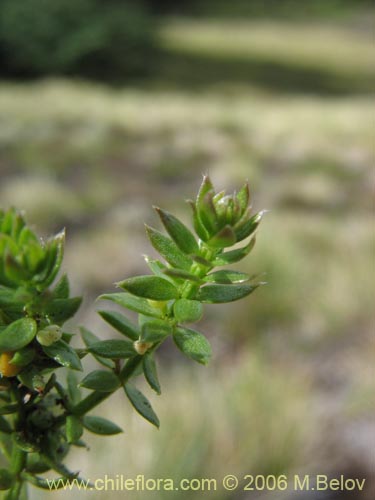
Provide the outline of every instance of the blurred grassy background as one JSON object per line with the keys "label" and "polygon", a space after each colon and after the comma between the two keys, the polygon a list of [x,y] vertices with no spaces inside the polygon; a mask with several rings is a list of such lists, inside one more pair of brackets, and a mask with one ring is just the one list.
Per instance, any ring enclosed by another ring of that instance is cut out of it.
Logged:
{"label": "blurred grassy background", "polygon": [[[96,314],[91,301],[101,292],[112,290],[112,282],[146,270],[140,254],[153,252],[143,231],[143,222],[158,225],[150,205],[158,204],[188,220],[189,210],[182,200],[194,196],[202,173],[208,172],[218,189],[232,189],[249,178],[255,209],[270,209],[260,229],[256,248],[243,265],[251,272],[264,272],[268,284],[248,299],[231,305],[207,307],[204,328],[213,344],[215,356],[209,367],[191,366],[168,344],[159,356],[163,397],[150,397],[163,425],[158,432],[133,413],[120,394],[95,412],[106,414],[125,429],[124,436],[102,439],[87,435],[91,451],[79,450],[70,457],[70,466],[90,478],[121,474],[131,478],[143,473],[148,477],[222,477],[227,474],[346,473],[371,480],[374,465],[373,446],[375,441],[373,356],[374,350],[373,112],[371,108],[375,77],[369,8],[366,2],[318,2],[305,12],[294,3],[255,2],[229,10],[221,1],[215,10],[212,2],[184,2],[182,10],[157,8],[156,49],[147,74],[117,72],[109,82],[90,81],[78,74],[54,70],[35,81],[22,74],[4,75],[0,85],[0,204],[25,209],[28,219],[43,235],[67,227],[66,266],[75,290],[86,297],[78,319],[104,337],[113,335]],[[245,498],[219,489],[204,496],[217,499]],[[108,493],[78,493],[83,498],[108,499]],[[127,492],[128,499],[146,498],[149,493]],[[71,498],[77,492],[59,492],[55,498]],[[168,498],[168,493],[152,493],[154,499]],[[124,492],[110,493],[110,498],[123,498]],[[199,497],[201,493],[187,493],[185,498]],[[263,498],[280,498],[279,492]],[[372,498],[368,491],[360,498]],[[33,498],[45,498],[37,491]],[[184,495],[174,491],[173,499]]]}

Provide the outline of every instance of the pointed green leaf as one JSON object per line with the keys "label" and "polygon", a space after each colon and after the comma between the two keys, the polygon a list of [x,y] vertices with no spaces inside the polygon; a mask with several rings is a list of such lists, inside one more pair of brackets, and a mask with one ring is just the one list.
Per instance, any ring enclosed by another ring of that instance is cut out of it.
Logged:
{"label": "pointed green leaf", "polygon": [[161,320],[153,320],[149,321],[143,322],[140,340],[143,342],[158,342],[162,340],[167,336],[172,333],[172,326],[165,321]]}
{"label": "pointed green leaf", "polygon": [[155,208],[165,228],[180,250],[186,254],[197,253],[199,249],[196,239],[192,233],[180,220],[170,213],[166,211],[156,207]]}
{"label": "pointed green leaf", "polygon": [[253,248],[255,244],[256,240],[255,235],[246,246],[222,253],[217,256],[213,262],[213,266],[222,266],[235,263],[241,260],[248,255]]}
{"label": "pointed green leaf", "polygon": [[43,309],[43,313],[47,315],[52,322],[56,324],[62,324],[70,318],[76,313],[80,306],[82,301],[82,297],[73,297],[75,298],[59,299],[55,299],[49,302],[45,305]]}
{"label": "pointed green leaf", "polygon": [[146,230],[149,238],[152,245],[162,256],[168,263],[174,267],[183,269],[189,271],[192,264],[190,257],[183,253],[171,239],[164,235],[160,232],[146,225]]}
{"label": "pointed green leaf", "polygon": [[65,430],[68,443],[75,443],[79,440],[83,433],[83,426],[81,420],[81,419],[74,415],[68,415],[66,419],[66,426]]}
{"label": "pointed green leaf", "polygon": [[160,422],[151,405],[145,396],[135,387],[128,383],[124,384],[124,390],[129,400],[137,412],[156,427],[160,427]]}
{"label": "pointed green leaf", "polygon": [[62,276],[54,288],[53,293],[54,298],[59,299],[65,299],[69,298],[70,291],[70,287],[68,278],[66,274],[63,274]]}
{"label": "pointed green leaf", "polygon": [[204,335],[194,330],[180,327],[176,329],[174,336],[174,340],[178,348],[186,355],[196,361],[202,364],[207,364],[212,354],[211,348],[210,344]]}
{"label": "pointed green leaf", "polygon": [[202,305],[199,301],[186,299],[180,299],[175,301],[173,308],[174,315],[176,319],[179,323],[194,322],[199,321],[203,314],[203,309]]}
{"label": "pointed green leaf", "polygon": [[241,241],[249,236],[254,233],[260,223],[265,211],[261,211],[248,219],[244,221],[240,221],[239,223],[235,225],[234,230],[236,235],[237,241]]}
{"label": "pointed green leaf", "polygon": [[100,392],[112,392],[117,389],[120,385],[119,379],[113,372],[109,371],[99,370],[95,370],[87,375],[80,383],[79,386],[89,389],[96,390]]}
{"label": "pointed green leaf", "polygon": [[[80,327],[80,330],[82,338],[84,342],[87,347],[91,346],[93,344],[100,342],[100,338],[95,335],[90,331],[84,327]],[[93,355],[98,362],[105,366],[109,368],[114,368],[115,364],[111,359],[107,359],[94,354]]]}
{"label": "pointed green leaf", "polygon": [[117,283],[117,285],[134,295],[145,298],[158,301],[169,300],[178,298],[179,294],[178,289],[170,282],[158,276],[145,275],[143,276],[139,276],[127,279],[121,282]]}
{"label": "pointed green leaf", "polygon": [[240,205],[240,208],[242,213],[245,211],[249,204],[250,197],[249,186],[247,182],[246,182],[242,188],[240,190],[237,195],[237,199]]}
{"label": "pointed green leaf", "polygon": [[139,313],[154,317],[162,317],[162,311],[159,309],[152,306],[147,299],[137,297],[128,293],[122,292],[124,293],[119,293],[105,294],[100,296],[99,299],[112,301],[121,306]]}
{"label": "pointed green leaf", "polygon": [[93,433],[101,435],[112,435],[117,434],[123,432],[121,428],[112,422],[106,419],[101,417],[91,416],[84,416],[83,419],[83,424],[86,429]]}
{"label": "pointed green leaf", "polygon": [[221,284],[230,284],[241,283],[249,280],[249,275],[241,272],[229,270],[219,270],[206,275],[203,281]]}
{"label": "pointed green leaf", "polygon": [[77,370],[81,371],[82,367],[81,362],[75,350],[62,340],[60,340],[49,346],[42,346],[44,353],[49,357],[53,359],[58,363],[63,366]]}
{"label": "pointed green leaf", "polygon": [[208,193],[212,193],[214,196],[214,187],[208,175],[204,175],[203,178],[201,185],[199,189],[196,201],[197,206],[200,205],[200,204],[206,195]]}
{"label": "pointed green leaf", "polygon": [[209,234],[212,235],[216,233],[218,229],[218,219],[213,200],[214,192],[208,192],[203,198],[197,206],[198,214],[201,221],[204,226]]}
{"label": "pointed green leaf", "polygon": [[8,326],[0,332],[0,352],[15,351],[19,350],[27,345],[32,341],[36,334],[37,329],[35,320],[28,318],[22,318],[16,321],[15,321]]}
{"label": "pointed green leaf", "polygon": [[209,303],[223,303],[235,301],[240,299],[248,295],[254,291],[259,285],[259,284],[221,285],[207,285],[203,287],[199,290],[196,299],[202,302]]}
{"label": "pointed green leaf", "polygon": [[192,200],[188,200],[188,202],[192,210],[193,214],[193,222],[194,228],[197,234],[202,241],[206,241],[209,239],[209,235],[207,231],[203,225],[202,222],[199,217],[196,205]]}
{"label": "pointed green leaf", "polygon": [[232,228],[228,225],[227,225],[214,235],[207,243],[210,246],[216,248],[222,248],[231,246],[236,243],[236,236]]}
{"label": "pointed green leaf", "polygon": [[117,312],[111,311],[98,311],[102,318],[113,327],[118,331],[129,338],[133,340],[137,340],[140,334],[139,330],[128,318],[121,314]]}
{"label": "pointed green leaf", "polygon": [[125,340],[106,340],[91,344],[88,348],[89,352],[100,356],[104,358],[119,359],[127,358],[131,357],[136,354],[132,342]]}
{"label": "pointed green leaf", "polygon": [[150,386],[156,393],[160,395],[161,393],[160,383],[159,382],[157,372],[155,360],[153,354],[148,352],[143,357],[143,368],[146,379]]}
{"label": "pointed green leaf", "polygon": [[124,365],[120,373],[120,378],[122,381],[124,383],[134,375],[138,374],[139,367],[142,363],[142,360],[143,356],[138,354],[128,359]]}

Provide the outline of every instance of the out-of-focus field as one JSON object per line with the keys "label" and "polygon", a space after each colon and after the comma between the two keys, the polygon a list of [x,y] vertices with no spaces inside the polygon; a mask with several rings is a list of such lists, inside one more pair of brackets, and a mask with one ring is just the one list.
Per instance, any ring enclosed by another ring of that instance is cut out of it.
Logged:
{"label": "out-of-focus field", "polygon": [[[268,285],[237,304],[207,307],[204,327],[216,353],[209,367],[191,366],[169,344],[161,353],[162,398],[149,396],[162,422],[158,432],[132,412],[121,393],[102,406],[102,411],[124,428],[124,435],[105,439],[86,436],[92,451],[77,449],[69,464],[88,478],[144,475],[151,478],[221,478],[228,474],[252,474],[337,473],[370,478],[375,429],[374,414],[374,325],[373,136],[373,101],[368,92],[375,79],[369,57],[374,48],[368,35],[355,28],[269,23],[254,25],[213,24],[171,21],[160,33],[166,49],[165,67],[157,79],[137,87],[112,89],[97,85],[58,79],[25,84],[0,84],[0,205],[24,208],[29,219],[44,235],[67,226],[66,267],[76,290],[86,297],[79,319],[103,337],[113,335],[95,313],[92,301],[99,293],[113,289],[112,282],[146,270],[141,254],[153,252],[143,231],[143,222],[158,225],[151,204],[161,205],[188,220],[189,209],[182,201],[196,193],[202,173],[208,172],[217,188],[234,188],[247,178],[252,189],[254,209],[270,209],[261,225],[255,250],[239,268],[264,273]],[[80,498],[124,498],[124,492],[82,492]],[[218,486],[218,490],[203,493],[206,498],[240,498]],[[202,493],[175,491],[169,498],[200,498]],[[127,498],[142,499],[151,492],[126,492]],[[168,492],[151,493],[154,499],[168,499]],[[54,498],[70,498],[74,493],[61,491]],[[277,492],[264,498],[281,498]],[[33,498],[45,498],[38,491]]]}

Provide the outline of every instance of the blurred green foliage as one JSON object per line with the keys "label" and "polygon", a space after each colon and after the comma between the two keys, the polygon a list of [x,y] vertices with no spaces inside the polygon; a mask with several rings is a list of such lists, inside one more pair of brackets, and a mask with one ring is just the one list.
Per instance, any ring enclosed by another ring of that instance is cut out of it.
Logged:
{"label": "blurred green foliage", "polygon": [[70,74],[109,78],[118,73],[124,75],[144,73],[149,65],[149,56],[154,46],[154,32],[151,19],[143,2],[109,0],[104,2],[100,0],[77,0],[70,2],[63,0],[3,0],[0,4],[0,62],[3,74],[23,77],[50,74]]}

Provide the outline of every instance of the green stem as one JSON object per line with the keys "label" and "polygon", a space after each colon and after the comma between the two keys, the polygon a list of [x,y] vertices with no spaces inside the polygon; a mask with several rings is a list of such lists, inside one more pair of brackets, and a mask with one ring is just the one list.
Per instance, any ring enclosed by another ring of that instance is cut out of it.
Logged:
{"label": "green stem", "polygon": [[98,405],[113,393],[111,392],[104,392],[94,391],[82,400],[76,405],[71,408],[72,413],[78,416],[81,416],[87,413],[92,409]]}

